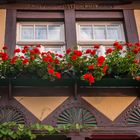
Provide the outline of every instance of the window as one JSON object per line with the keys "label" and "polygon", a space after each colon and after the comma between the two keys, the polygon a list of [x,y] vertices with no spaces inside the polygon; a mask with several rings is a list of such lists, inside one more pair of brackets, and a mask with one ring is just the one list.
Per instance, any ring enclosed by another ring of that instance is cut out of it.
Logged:
{"label": "window", "polygon": [[40,44],[42,45],[44,49],[41,51],[52,51],[56,53],[63,53],[64,49],[65,51],[65,46],[64,29],[64,25],[63,23],[59,23],[43,22],[42,23],[36,22],[20,22],[18,23],[17,24],[17,44],[18,46],[29,45],[33,45]]}
{"label": "window", "polygon": [[[77,25],[77,34],[78,46],[80,50],[84,50],[88,48],[92,48],[92,45],[95,44],[100,44],[101,46],[101,51],[104,51],[105,53],[106,48],[111,47],[112,47],[113,42],[116,41],[125,42],[125,39],[123,26],[122,22],[104,22],[100,21],[102,22],[78,22]],[[102,54],[101,52],[98,54]]]}

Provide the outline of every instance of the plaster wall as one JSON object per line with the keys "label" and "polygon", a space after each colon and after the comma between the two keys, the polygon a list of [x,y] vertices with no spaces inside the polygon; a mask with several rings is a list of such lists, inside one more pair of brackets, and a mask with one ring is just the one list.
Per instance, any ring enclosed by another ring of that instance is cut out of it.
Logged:
{"label": "plaster wall", "polygon": [[136,22],[137,27],[139,36],[139,41],[140,39],[140,10],[134,10],[134,11]]}
{"label": "plaster wall", "polygon": [[5,32],[5,28],[6,14],[6,10],[2,9],[0,9],[0,48],[1,50],[4,44]]}

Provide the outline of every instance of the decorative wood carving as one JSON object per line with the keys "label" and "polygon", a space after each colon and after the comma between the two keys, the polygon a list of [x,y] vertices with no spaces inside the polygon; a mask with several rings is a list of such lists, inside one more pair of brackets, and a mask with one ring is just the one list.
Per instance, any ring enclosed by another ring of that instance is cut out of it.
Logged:
{"label": "decorative wood carving", "polygon": [[26,122],[25,115],[18,109],[11,106],[1,106],[0,109],[0,123],[9,122],[16,122],[18,124],[26,124]]}
{"label": "decorative wood carving", "polygon": [[[94,120],[94,124],[98,126],[104,126],[109,125],[111,121],[106,117],[102,114],[80,97],[78,97],[75,101],[75,98],[74,97],[70,97],[51,114],[45,119],[44,119],[42,123],[49,124],[56,126],[58,123],[59,125],[61,121],[58,119],[62,118],[63,114],[65,116],[65,120],[69,120],[69,116],[68,118],[67,113],[72,112],[70,111],[78,112],[74,114],[79,115],[79,111],[83,111],[86,115],[89,114],[91,118],[92,115],[92,122],[94,117],[95,118]],[[86,110],[86,114],[85,112]],[[76,122],[78,122],[77,120]]]}
{"label": "decorative wood carving", "polygon": [[1,97],[0,102],[0,123],[3,122],[12,121],[16,121],[14,122],[25,124],[36,123],[41,122],[22,105],[15,99],[11,97],[10,101],[8,97],[8,96],[5,95]]}

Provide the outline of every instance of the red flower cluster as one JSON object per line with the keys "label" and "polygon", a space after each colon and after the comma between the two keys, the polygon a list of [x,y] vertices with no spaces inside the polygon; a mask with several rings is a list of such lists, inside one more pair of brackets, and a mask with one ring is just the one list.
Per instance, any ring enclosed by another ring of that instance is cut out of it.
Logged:
{"label": "red flower cluster", "polygon": [[105,60],[105,57],[103,56],[101,56],[97,58],[97,66],[102,66]]}
{"label": "red flower cluster", "polygon": [[112,45],[118,50],[122,50],[123,48],[123,46],[118,42],[116,42]]}
{"label": "red flower cluster", "polygon": [[88,67],[89,71],[90,70],[94,69],[94,65],[92,64],[91,63]]}
{"label": "red flower cluster", "polygon": [[78,50],[70,51],[72,50],[69,49],[66,51],[68,55],[71,51],[73,53],[72,54],[70,58],[72,59],[70,60],[77,60],[81,55],[82,57],[82,52]]}
{"label": "red flower cluster", "polygon": [[5,61],[9,59],[9,58],[8,54],[4,52],[0,52],[0,56],[4,62]]}
{"label": "red flower cluster", "polygon": [[96,50],[87,49],[85,53],[88,54],[95,55],[96,54]]}
{"label": "red flower cluster", "polygon": [[91,84],[95,83],[94,82],[94,78],[92,74],[91,73],[88,73],[84,74],[83,78],[84,76],[84,80],[90,81],[88,82]]}
{"label": "red flower cluster", "polygon": [[112,53],[113,51],[113,49],[112,48],[108,48],[106,51],[106,54]]}

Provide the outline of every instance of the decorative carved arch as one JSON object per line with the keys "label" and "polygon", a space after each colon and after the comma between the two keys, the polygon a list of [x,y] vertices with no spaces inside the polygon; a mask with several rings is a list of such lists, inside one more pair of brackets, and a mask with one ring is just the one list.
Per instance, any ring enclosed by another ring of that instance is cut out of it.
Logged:
{"label": "decorative carved arch", "polygon": [[[7,115],[9,115],[9,117],[10,118],[7,118],[7,122],[8,121],[15,121],[18,123],[30,124],[39,122],[39,120],[29,111],[15,99],[13,98],[12,98],[9,100],[7,96],[2,96],[0,100],[0,122],[5,122],[6,120],[2,119],[4,120],[1,120],[1,114],[3,114],[4,112],[5,118],[6,119]],[[16,114],[15,118],[11,118],[14,117],[14,116],[12,116],[15,112],[15,116]],[[19,119],[17,120],[16,121],[16,117]],[[20,120],[19,122],[17,121]]]}
{"label": "decorative carved arch", "polygon": [[26,124],[26,119],[24,114],[18,109],[14,107],[10,106],[1,106],[0,109],[0,123],[9,122],[16,122],[18,124]]}
{"label": "decorative carved arch", "polygon": [[[49,124],[56,126],[58,124],[62,124],[62,119],[62,117],[65,117],[65,119],[63,119],[64,122],[63,123],[66,124],[70,121],[70,118],[71,118],[75,119],[75,120],[71,120],[71,124],[72,123],[76,123],[78,122],[86,125],[88,122],[91,126],[93,122],[93,125],[102,126],[108,125],[111,121],[105,116],[98,111],[92,106],[80,97],[79,96],[76,100],[74,97],[71,97],[69,98],[55,110],[55,111],[42,121],[42,123]],[[77,120],[76,119],[80,119],[80,117],[74,118],[74,115],[83,115],[83,118],[81,120]],[[85,119],[89,119],[86,123]],[[86,117],[86,115],[88,115],[91,117]],[[68,114],[72,116],[71,117],[68,116]],[[82,114],[83,113],[85,114]],[[85,122],[82,122],[83,121]]]}
{"label": "decorative carved arch", "polygon": [[136,98],[121,114],[117,117],[113,123],[113,125],[118,126],[128,126],[126,127],[136,126],[134,127],[140,126],[140,99],[138,98]]}

